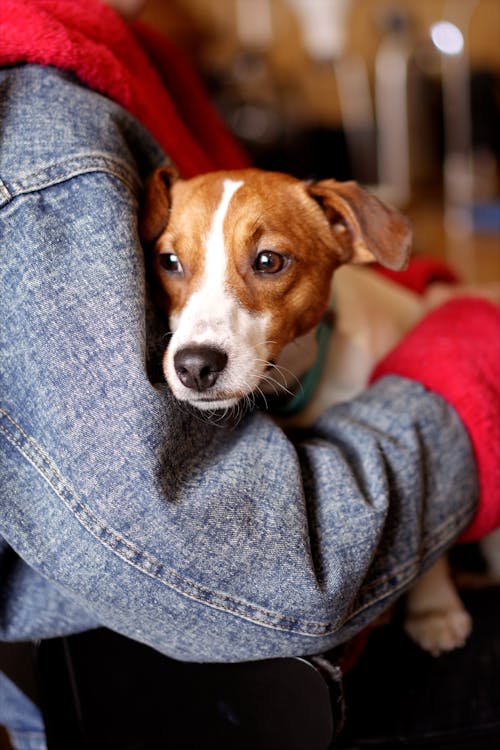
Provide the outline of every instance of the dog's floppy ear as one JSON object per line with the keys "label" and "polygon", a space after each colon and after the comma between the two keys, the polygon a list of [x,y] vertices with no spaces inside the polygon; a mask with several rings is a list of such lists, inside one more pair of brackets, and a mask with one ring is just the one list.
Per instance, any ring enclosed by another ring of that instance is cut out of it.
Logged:
{"label": "dog's floppy ear", "polygon": [[173,167],[160,167],[154,171],[146,185],[139,217],[139,231],[141,239],[145,244],[153,243],[161,234],[167,226],[169,218],[171,203],[170,191],[173,184],[178,178],[178,172]]}
{"label": "dog's floppy ear", "polygon": [[406,265],[409,257],[412,234],[409,221],[398,211],[385,205],[374,196],[354,182],[338,182],[332,179],[310,183],[307,187],[308,192],[319,204],[327,217],[332,231],[340,247],[342,262],[357,264],[375,261],[393,270],[402,270]]}

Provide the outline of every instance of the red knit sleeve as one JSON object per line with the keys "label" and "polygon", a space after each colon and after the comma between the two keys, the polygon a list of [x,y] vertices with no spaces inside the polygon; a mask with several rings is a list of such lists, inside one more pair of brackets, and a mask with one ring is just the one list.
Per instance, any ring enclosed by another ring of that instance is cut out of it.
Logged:
{"label": "red knit sleeve", "polygon": [[438,393],[454,407],[467,429],[474,452],[478,470],[480,498],[477,513],[470,526],[461,537],[461,541],[471,541],[479,538],[500,525],[500,308],[486,301],[470,298],[459,298],[451,301],[431,313],[409,333],[406,337],[376,368],[371,379],[373,381],[389,374],[398,375],[419,381],[427,388]]}

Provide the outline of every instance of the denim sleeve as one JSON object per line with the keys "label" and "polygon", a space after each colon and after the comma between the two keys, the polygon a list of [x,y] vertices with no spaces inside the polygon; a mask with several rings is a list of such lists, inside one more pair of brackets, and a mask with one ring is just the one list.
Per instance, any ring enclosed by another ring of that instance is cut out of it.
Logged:
{"label": "denim sleeve", "polygon": [[[4,73],[4,122],[0,164],[0,329],[2,344],[0,430],[0,639],[49,637],[102,624],[179,659],[232,661],[285,655],[318,653],[349,638],[394,601],[424,568],[457,537],[474,512],[477,496],[476,469],[467,435],[455,412],[440,397],[403,378],[386,377],[356,400],[330,409],[306,436],[291,440],[265,413],[255,413],[230,429],[194,417],[176,405],[165,386],[151,383],[146,366],[152,329],[146,324],[147,292],[142,253],[137,234],[137,197],[143,175],[159,161],[158,147],[119,107],[53,71],[24,67]],[[53,106],[44,118],[48,97]]]}

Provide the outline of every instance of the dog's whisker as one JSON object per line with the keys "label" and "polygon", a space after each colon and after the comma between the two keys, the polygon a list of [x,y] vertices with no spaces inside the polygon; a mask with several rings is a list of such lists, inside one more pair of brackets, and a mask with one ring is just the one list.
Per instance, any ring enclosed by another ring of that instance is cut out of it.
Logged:
{"label": "dog's whisker", "polygon": [[[301,385],[301,382],[298,376],[290,370],[279,364],[262,359],[258,359],[255,361],[264,363],[268,371],[270,369],[282,378],[284,387],[288,387],[288,381],[291,380],[295,382],[300,389]],[[263,378],[268,377],[268,375],[264,375]]]}
{"label": "dog's whisker", "polygon": [[[283,392],[293,397],[295,391],[291,387],[283,371],[279,371],[281,369],[277,367],[272,369],[275,370],[276,374],[280,376],[281,381],[274,377],[268,372],[262,376],[261,381],[273,387],[276,393]],[[302,390],[303,387],[301,381],[291,373],[290,374],[296,382],[297,386],[296,390]]]}
{"label": "dog's whisker", "polygon": [[267,377],[269,378],[263,378],[262,381],[269,385],[273,390],[276,395],[283,394],[283,393],[291,397],[295,395],[293,391],[288,388],[274,379]]}
{"label": "dog's whisker", "polygon": [[[255,393],[258,393],[263,401],[265,405],[266,410],[269,408],[267,400],[265,395],[262,389],[258,386],[257,387]],[[252,405],[255,405],[255,394],[253,400],[254,404]]]}
{"label": "dog's whisker", "polygon": [[283,378],[287,383],[289,378],[296,383],[298,388],[302,388],[302,384],[300,379],[294,372],[289,369],[284,367],[284,366],[273,363],[272,365],[272,369]]}

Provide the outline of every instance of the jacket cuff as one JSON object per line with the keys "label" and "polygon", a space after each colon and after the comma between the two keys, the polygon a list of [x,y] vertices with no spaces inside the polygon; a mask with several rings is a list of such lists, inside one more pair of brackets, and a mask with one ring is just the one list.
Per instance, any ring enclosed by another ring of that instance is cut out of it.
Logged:
{"label": "jacket cuff", "polygon": [[500,308],[487,301],[470,298],[453,299],[428,315],[409,333],[401,343],[378,364],[371,377],[371,383],[386,375],[397,375],[418,381],[444,398],[456,410],[467,430],[472,446],[478,470],[479,490],[479,504],[474,520],[459,539],[463,542],[476,540],[500,525]]}

